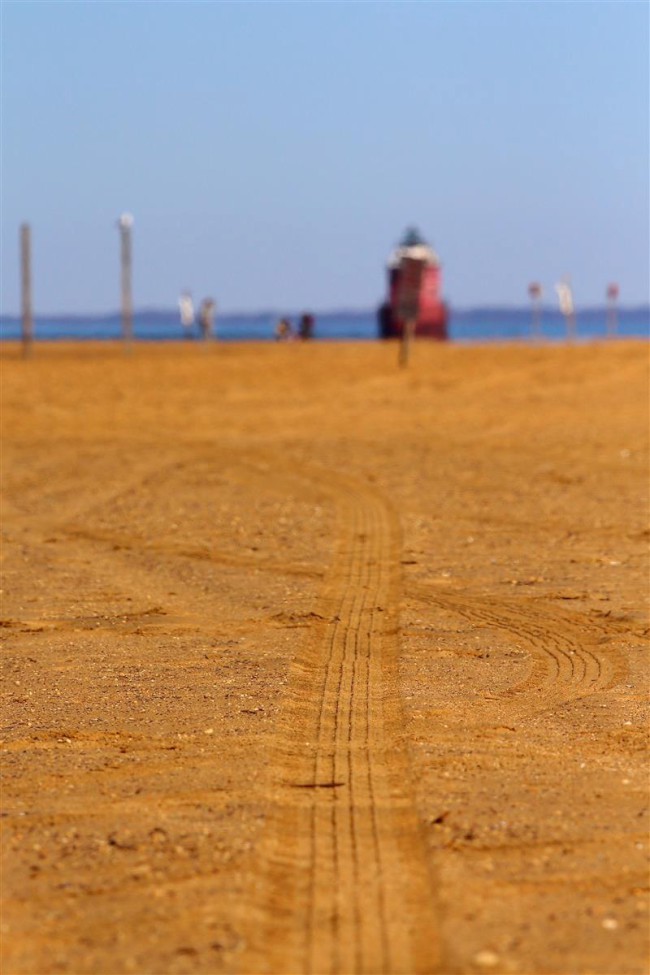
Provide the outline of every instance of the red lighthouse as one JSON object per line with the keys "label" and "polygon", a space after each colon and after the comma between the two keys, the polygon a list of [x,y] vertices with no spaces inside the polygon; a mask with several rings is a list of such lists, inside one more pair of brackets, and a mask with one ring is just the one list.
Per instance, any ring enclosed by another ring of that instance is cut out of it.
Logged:
{"label": "red lighthouse", "polygon": [[390,338],[401,337],[405,323],[402,319],[400,312],[404,297],[406,262],[412,265],[413,261],[422,262],[422,267],[417,298],[418,311],[415,329],[415,336],[444,340],[448,338],[447,329],[448,310],[441,296],[441,266],[438,256],[414,228],[409,228],[397,249],[391,254],[388,263],[388,297],[378,311],[380,338]]}

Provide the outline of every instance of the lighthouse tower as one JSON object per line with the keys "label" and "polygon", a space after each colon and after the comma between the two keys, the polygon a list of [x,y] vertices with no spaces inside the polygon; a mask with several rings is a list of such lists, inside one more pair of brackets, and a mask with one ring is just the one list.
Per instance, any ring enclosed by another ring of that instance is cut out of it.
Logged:
{"label": "lighthouse tower", "polygon": [[387,269],[388,275],[388,295],[378,312],[380,338],[400,338],[405,323],[399,318],[400,291],[402,284],[402,262],[406,257],[422,261],[424,266],[421,279],[419,297],[419,308],[415,331],[416,336],[427,337],[441,340],[447,339],[447,327],[448,311],[441,294],[442,283],[440,262],[436,253],[420,235],[416,228],[409,228],[398,246],[389,257]]}

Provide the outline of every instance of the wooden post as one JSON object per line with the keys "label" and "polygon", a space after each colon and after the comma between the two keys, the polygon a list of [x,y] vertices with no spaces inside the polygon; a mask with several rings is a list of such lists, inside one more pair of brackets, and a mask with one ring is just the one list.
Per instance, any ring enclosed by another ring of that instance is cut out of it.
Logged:
{"label": "wooden post", "polygon": [[531,332],[531,337],[535,340],[541,339],[541,308],[542,286],[537,282],[532,282],[529,286],[529,295],[531,299],[532,307]]}
{"label": "wooden post", "polygon": [[399,300],[397,306],[397,314],[402,323],[402,329],[398,362],[402,368],[408,365],[411,344],[415,335],[419,310],[420,292],[425,264],[425,259],[411,257],[403,257],[400,264]]}
{"label": "wooden post", "polygon": [[568,337],[570,342],[575,342],[577,335],[577,322],[575,310],[572,310],[567,317],[567,331]]}
{"label": "wooden post", "polygon": [[23,354],[26,358],[31,352],[33,337],[33,316],[31,262],[31,230],[29,224],[23,223],[20,228],[21,272],[22,314],[22,344]]}
{"label": "wooden post", "polygon": [[619,294],[619,286],[615,283],[611,283],[608,287],[606,292],[608,304],[607,311],[607,335],[610,339],[618,333],[618,316],[617,301]]}
{"label": "wooden post", "polygon": [[405,367],[408,365],[411,345],[415,331],[416,323],[415,319],[409,318],[404,322],[400,344],[399,359],[399,365]]}
{"label": "wooden post", "polygon": [[120,230],[121,248],[121,296],[122,318],[122,334],[126,347],[130,347],[133,337],[133,311],[132,288],[132,255],[131,232],[134,218],[128,213],[123,213],[119,219],[118,224]]}

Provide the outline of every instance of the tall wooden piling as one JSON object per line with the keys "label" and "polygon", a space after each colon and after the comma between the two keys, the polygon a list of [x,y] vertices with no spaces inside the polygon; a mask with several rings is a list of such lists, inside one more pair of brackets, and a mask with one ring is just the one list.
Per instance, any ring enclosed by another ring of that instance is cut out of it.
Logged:
{"label": "tall wooden piling", "polygon": [[607,322],[606,329],[608,338],[612,338],[616,336],[618,332],[618,310],[617,303],[619,295],[619,287],[617,283],[612,283],[608,285],[606,293],[607,301]]}
{"label": "tall wooden piling", "polygon": [[398,361],[400,366],[404,367],[408,365],[411,345],[415,336],[420,303],[420,295],[425,264],[425,260],[421,258],[403,257],[400,263],[401,277],[397,313],[402,323],[402,329]]}
{"label": "tall wooden piling", "polygon": [[542,296],[542,288],[539,282],[532,282],[529,286],[528,290],[531,301],[531,308],[532,312],[531,321],[531,337],[535,340],[541,339],[541,328],[542,308],[541,304]]}
{"label": "tall wooden piling", "polygon": [[132,286],[132,249],[131,232],[133,224],[133,217],[128,213],[123,213],[119,219],[118,224],[120,232],[121,296],[122,322],[122,336],[126,346],[130,346],[133,338],[133,309]]}
{"label": "tall wooden piling", "polygon": [[22,316],[22,347],[24,356],[28,356],[31,351],[33,339],[33,313],[32,290],[31,255],[31,229],[28,223],[23,223],[20,228],[21,276]]}

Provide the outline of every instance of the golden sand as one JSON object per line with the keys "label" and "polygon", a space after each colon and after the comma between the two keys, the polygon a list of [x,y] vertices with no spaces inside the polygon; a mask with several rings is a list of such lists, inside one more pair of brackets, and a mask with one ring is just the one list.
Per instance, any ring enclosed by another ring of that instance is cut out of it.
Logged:
{"label": "golden sand", "polygon": [[648,355],[644,342],[576,346],[458,346],[420,343],[407,369],[399,369],[394,344],[181,345],[42,344],[24,361],[17,346],[5,345],[2,358],[3,520],[4,973],[355,973],[360,972],[646,973],[648,947],[646,721],[648,610]]}

